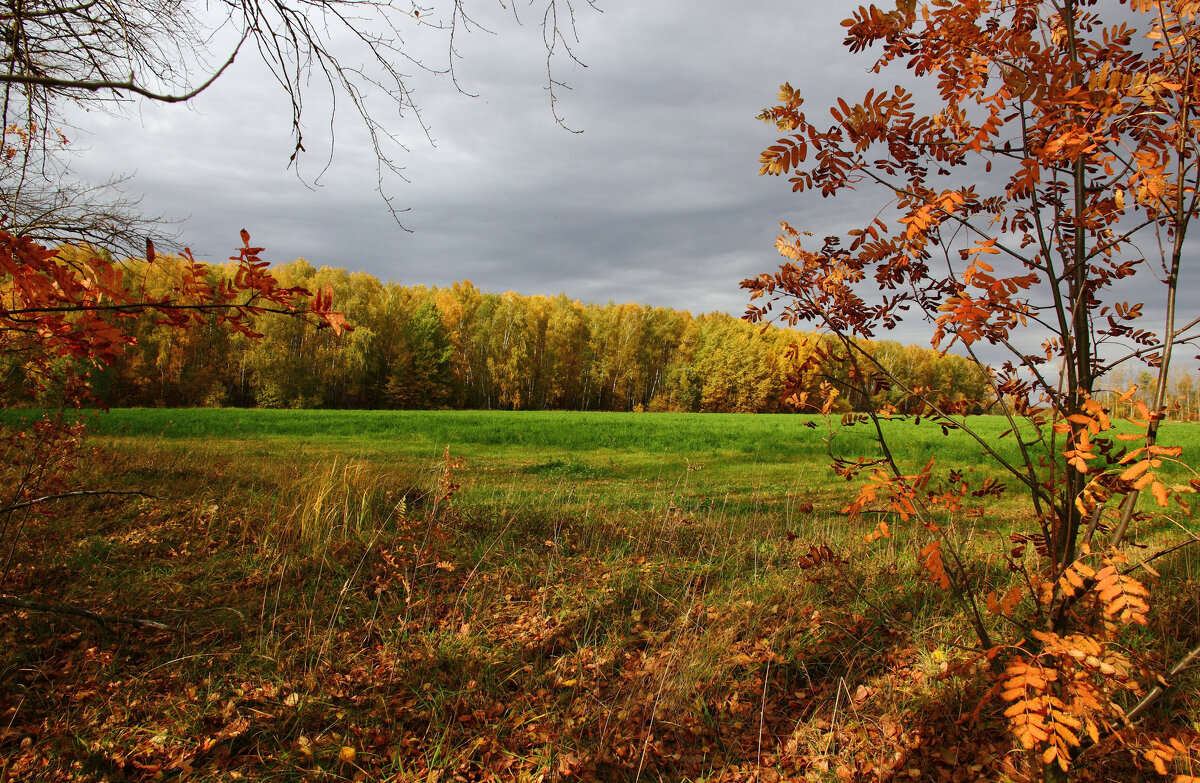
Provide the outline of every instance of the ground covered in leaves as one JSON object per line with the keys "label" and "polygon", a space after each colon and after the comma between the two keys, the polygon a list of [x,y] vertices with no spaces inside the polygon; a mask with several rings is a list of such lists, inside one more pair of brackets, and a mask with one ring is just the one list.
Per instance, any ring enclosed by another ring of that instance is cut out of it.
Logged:
{"label": "ground covered in leaves", "polygon": [[[157,621],[170,629],[86,619],[67,614],[0,607],[0,781],[137,780],[592,780],[611,781],[1024,780],[1033,766],[1007,735],[1000,704],[985,699],[987,681],[955,645],[966,639],[944,593],[911,575],[912,549],[900,535],[885,546],[861,543],[874,519],[856,526],[836,514],[836,498],[804,506],[809,518],[787,529],[761,516],[717,513],[696,486],[647,511],[627,512],[611,506],[467,506],[454,493],[472,469],[451,460],[415,476],[361,461],[297,456],[247,460],[225,445],[170,451],[149,446],[90,451],[77,478],[90,486],[151,491],[157,498],[86,497],[21,515],[7,531],[2,594]],[[1194,558],[1184,552],[1160,569],[1174,586],[1159,602],[1145,637],[1184,645],[1200,625]],[[1200,699],[1194,680],[1163,703],[1155,719],[1194,743]],[[1103,744],[1084,779],[1161,779]],[[980,547],[1006,532],[980,528]]]}

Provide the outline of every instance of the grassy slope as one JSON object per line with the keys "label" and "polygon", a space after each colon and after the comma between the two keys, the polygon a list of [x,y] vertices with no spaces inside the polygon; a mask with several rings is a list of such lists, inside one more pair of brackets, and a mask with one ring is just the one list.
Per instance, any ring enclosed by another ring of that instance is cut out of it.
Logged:
{"label": "grassy slope", "polygon": [[[115,411],[95,422],[105,445],[84,464],[84,485],[153,488],[164,499],[137,503],[95,499],[28,522],[2,589],[109,611],[130,611],[188,627],[187,636],[137,630],[103,632],[82,621],[45,614],[0,613],[0,756],[11,779],[148,779],[192,769],[191,779],[368,779],[377,780],[590,778],[602,780],[811,779],[900,774],[923,780],[977,763],[983,776],[997,777],[1010,748],[993,709],[977,724],[954,725],[980,698],[970,678],[940,678],[965,632],[941,591],[910,576],[922,531],[899,530],[895,540],[867,547],[860,537],[874,522],[852,523],[836,512],[851,488],[822,466],[820,435],[796,417],[222,411]],[[1168,657],[1200,628],[1195,557],[1186,552],[1159,562],[1167,586],[1142,641]],[[931,451],[970,468],[974,451],[928,426],[905,427],[906,458],[923,463]],[[1016,501],[991,507],[985,520],[956,520],[980,551],[995,548],[1022,514]],[[440,500],[437,460],[446,446],[469,461],[448,479],[463,485],[449,503]],[[1191,686],[1163,705],[1157,720],[1196,714],[1200,696]],[[801,568],[809,543],[828,543],[850,562]],[[980,576],[1001,589],[1009,577],[996,562]],[[1162,531],[1143,530],[1151,547]]]}

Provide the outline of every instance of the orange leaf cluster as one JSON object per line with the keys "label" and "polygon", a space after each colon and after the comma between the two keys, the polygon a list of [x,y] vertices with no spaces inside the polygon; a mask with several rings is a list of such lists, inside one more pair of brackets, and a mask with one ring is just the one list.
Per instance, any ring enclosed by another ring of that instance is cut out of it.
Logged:
{"label": "orange leaf cluster", "polygon": [[1013,734],[1025,749],[1037,753],[1042,764],[1057,763],[1062,770],[1068,770],[1074,757],[1083,746],[1085,736],[1092,743],[1099,742],[1101,733],[1120,722],[1123,714],[1111,699],[1112,691],[1136,688],[1130,677],[1128,660],[1113,648],[1086,634],[1060,635],[1036,630],[1033,634],[1042,650],[1032,658],[1017,656],[1006,665],[1001,683],[1001,698],[1009,704],[1004,713]]}
{"label": "orange leaf cluster", "polygon": [[[208,265],[198,262],[186,248],[174,269],[175,280],[170,295],[148,298],[124,284],[121,266],[86,248],[47,249],[28,238],[0,230],[0,286],[8,295],[0,308],[0,351],[8,355],[26,357],[26,377],[36,386],[44,386],[52,377],[75,374],[58,359],[97,364],[112,363],[120,346],[136,342],[126,320],[151,313],[165,326],[184,329],[213,320],[217,323],[252,337],[260,336],[251,329],[252,317],[267,312],[314,319],[318,326],[327,326],[340,334],[349,328],[343,315],[333,310],[330,290],[318,293],[305,307],[310,292],[300,287],[284,288],[270,273],[245,229],[241,232],[242,246],[231,259],[239,264],[232,280],[210,281]],[[153,265],[159,258],[152,243],[147,241],[146,260]]]}

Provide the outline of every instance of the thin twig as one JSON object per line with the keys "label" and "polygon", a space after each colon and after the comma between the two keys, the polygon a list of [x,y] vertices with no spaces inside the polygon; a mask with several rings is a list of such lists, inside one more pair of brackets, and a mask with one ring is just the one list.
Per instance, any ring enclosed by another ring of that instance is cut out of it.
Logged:
{"label": "thin twig", "polygon": [[167,625],[150,619],[121,615],[103,615],[87,610],[65,605],[44,603],[9,595],[0,595],[0,606],[4,606],[41,612],[74,616],[90,620],[105,628],[116,624],[132,625],[179,633],[183,632],[183,628]]}
{"label": "thin twig", "polygon": [[[1160,698],[1172,685],[1169,681],[1165,684],[1160,684],[1155,686],[1139,703],[1126,713],[1127,720],[1131,723],[1137,719],[1138,715]],[[1175,677],[1195,664],[1200,657],[1200,646],[1197,646],[1177,662],[1167,674],[1168,680]]]}
{"label": "thin twig", "polygon": [[159,499],[161,497],[138,490],[127,491],[107,490],[79,490],[45,496],[9,505],[0,509],[0,514],[6,513],[50,501],[76,497],[95,496],[117,496],[134,495],[149,499]]}
{"label": "thin twig", "polygon": [[229,57],[208,79],[196,87],[181,94],[158,93],[134,83],[133,73],[126,81],[100,80],[78,80],[23,73],[24,74],[10,73],[0,75],[0,83],[35,85],[52,89],[79,90],[95,92],[102,91],[130,92],[157,102],[170,103],[185,102],[197,96],[211,85],[231,66],[250,32],[248,28]]}
{"label": "thin twig", "polygon": [[1134,571],[1147,566],[1151,562],[1188,546],[1200,543],[1200,538],[1193,536],[1173,546],[1155,553],[1135,564],[1130,566],[1122,571],[1123,576]]}

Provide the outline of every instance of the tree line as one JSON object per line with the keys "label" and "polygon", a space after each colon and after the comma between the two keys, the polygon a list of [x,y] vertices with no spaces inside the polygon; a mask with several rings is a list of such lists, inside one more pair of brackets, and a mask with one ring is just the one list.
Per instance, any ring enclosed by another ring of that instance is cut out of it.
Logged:
{"label": "tree line", "polygon": [[[697,412],[784,412],[792,409],[784,400],[794,391],[815,391],[824,380],[843,389],[838,409],[860,411],[891,403],[904,412],[906,389],[932,389],[950,401],[991,399],[985,370],[962,357],[892,341],[871,341],[871,352],[898,382],[878,385],[874,394],[864,395],[861,382],[846,383],[847,369],[828,337],[792,329],[758,326],[720,312],[692,316],[690,312],[633,303],[585,304],[561,294],[554,297],[482,292],[468,280],[445,287],[405,286],[363,273],[313,265],[303,258],[271,270],[282,286],[328,289],[355,329],[340,335],[300,319],[256,318],[251,324],[259,339],[223,327],[220,313],[206,313],[192,330],[162,329],[161,316],[146,311],[130,319],[136,344],[119,347],[115,360],[89,370],[97,401],[108,406],[184,407],[209,406],[295,408],[579,410]],[[171,295],[182,260],[159,256],[153,265],[137,258],[124,263],[124,284],[146,301]],[[59,390],[51,388],[31,399],[18,379],[24,365],[20,355],[4,358],[5,389],[25,390],[4,403],[54,405]],[[1198,385],[1187,372],[1172,379],[1173,418],[1195,418]],[[797,386],[793,368],[818,348],[831,356]],[[235,265],[209,267],[212,286],[235,275]],[[1143,372],[1141,387],[1138,397],[1156,393],[1156,384]],[[59,248],[64,264],[83,251]]]}
{"label": "tree line", "polygon": [[[761,412],[783,412],[796,359],[821,344],[817,335],[772,327],[764,329],[723,313],[699,314],[640,304],[584,304],[568,297],[486,293],[467,281],[435,288],[384,283],[370,274],[315,266],[302,259],[271,270],[282,285],[332,291],[337,310],[344,312],[354,330],[339,336],[298,319],[258,318],[252,328],[263,336],[256,340],[221,327],[220,314],[209,314],[191,330],[161,329],[152,314],[140,314],[131,328],[137,339],[106,366],[92,371],[92,383],[101,403],[113,406],[253,406],[277,408],[343,408]],[[963,358],[896,343],[878,343],[877,348],[911,384],[942,389],[947,395],[978,398],[986,395],[986,378]],[[125,283],[148,299],[166,295],[174,277],[172,259],[160,257],[153,266],[136,259],[125,264]],[[872,400],[849,397],[841,403],[846,409],[879,403],[892,389]],[[832,361],[821,376],[807,379],[814,386],[845,371]],[[210,275],[229,276],[233,268],[211,267]]]}

